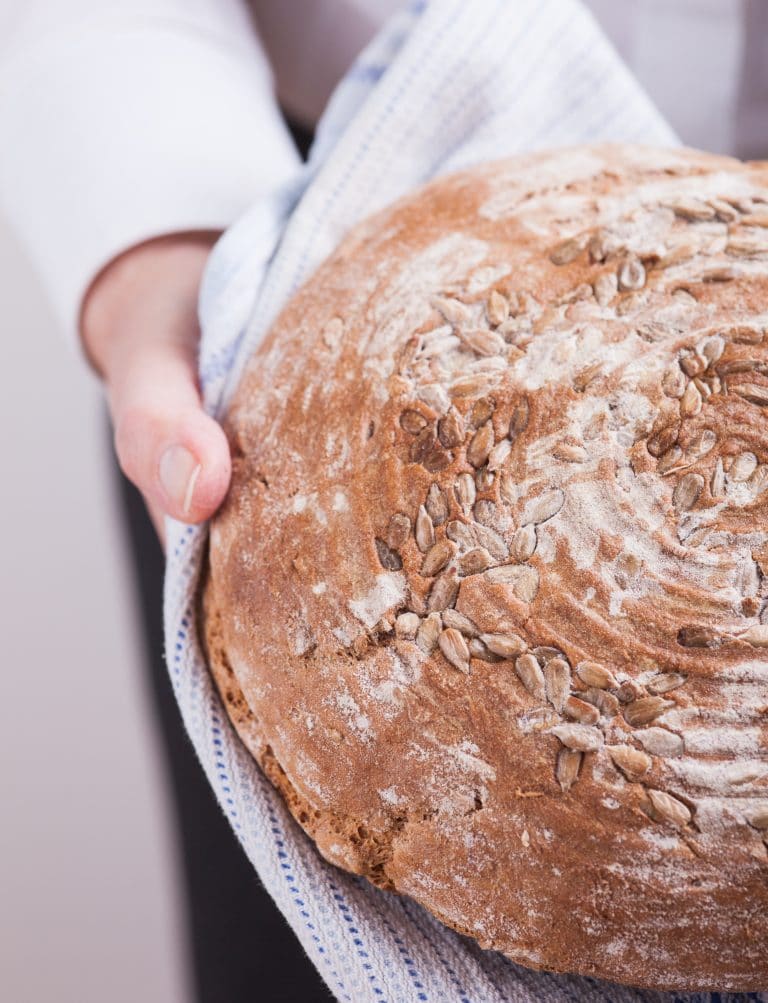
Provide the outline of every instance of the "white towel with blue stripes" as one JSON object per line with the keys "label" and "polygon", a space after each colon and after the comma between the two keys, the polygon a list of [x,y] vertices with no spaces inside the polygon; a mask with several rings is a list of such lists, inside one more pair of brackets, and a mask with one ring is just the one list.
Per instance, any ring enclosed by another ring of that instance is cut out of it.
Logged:
{"label": "white towel with blue stripes", "polygon": [[[674,144],[678,140],[628,72],[579,0],[430,0],[403,9],[362,54],[336,92],[321,123],[308,166],[272,199],[257,204],[223,236],[211,255],[201,298],[200,378],[207,412],[220,416],[247,360],[280,308],[354,223],[432,177],[478,162],[541,148],[601,140]],[[220,804],[255,869],[337,999],[353,1003],[552,1001],[672,1001],[683,997],[616,986],[591,979],[533,972],[452,932],[410,900],[386,893],[326,863],[297,825],[231,727],[206,666],[195,629],[193,599],[208,529],[167,520],[168,544],[164,602],[166,659],[185,725]],[[699,993],[685,1000],[723,1000],[727,995]]]}

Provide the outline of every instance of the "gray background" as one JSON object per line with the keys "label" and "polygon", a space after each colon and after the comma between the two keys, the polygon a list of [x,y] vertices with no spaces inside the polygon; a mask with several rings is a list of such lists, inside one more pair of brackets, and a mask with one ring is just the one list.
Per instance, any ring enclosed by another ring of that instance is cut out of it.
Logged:
{"label": "gray background", "polygon": [[0,592],[2,663],[0,679],[0,999],[7,1003],[182,1003],[187,969],[181,952],[176,854],[139,644],[138,615],[131,585],[129,558],[118,517],[100,385],[67,345],[50,315],[42,291],[17,245],[0,219],[0,437],[0,517],[1,521]]}

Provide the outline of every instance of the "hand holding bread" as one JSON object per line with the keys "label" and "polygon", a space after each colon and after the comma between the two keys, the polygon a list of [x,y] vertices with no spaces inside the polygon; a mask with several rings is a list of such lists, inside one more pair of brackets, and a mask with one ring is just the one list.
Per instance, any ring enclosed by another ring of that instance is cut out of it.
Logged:
{"label": "hand holding bread", "polygon": [[220,426],[202,410],[197,377],[197,352],[200,333],[197,318],[197,298],[201,274],[215,234],[174,234],[133,247],[108,265],[95,280],[85,300],[82,315],[82,341],[92,368],[105,382],[115,433],[115,447],[122,470],[142,492],[159,537],[164,544],[164,514],[191,524],[211,517],[227,489],[230,471],[228,446]]}

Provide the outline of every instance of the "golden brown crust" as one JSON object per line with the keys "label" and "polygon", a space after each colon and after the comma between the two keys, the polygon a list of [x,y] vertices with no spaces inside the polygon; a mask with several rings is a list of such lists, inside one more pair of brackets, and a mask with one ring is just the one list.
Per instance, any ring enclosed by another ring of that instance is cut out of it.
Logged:
{"label": "golden brown crust", "polygon": [[438,181],[358,226],[289,303],[247,367],[224,422],[233,455],[232,489],[213,523],[201,614],[209,661],[234,726],[328,860],[418,900],[447,923],[530,967],[577,972],[656,989],[753,991],[768,986],[768,619],[768,424],[768,167],[698,153],[622,146],[557,151],[476,168]]}

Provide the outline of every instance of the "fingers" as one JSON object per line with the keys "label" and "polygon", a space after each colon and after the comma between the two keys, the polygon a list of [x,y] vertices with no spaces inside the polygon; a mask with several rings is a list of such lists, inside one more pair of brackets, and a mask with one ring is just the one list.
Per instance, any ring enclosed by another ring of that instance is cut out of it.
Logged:
{"label": "fingers", "polygon": [[131,354],[109,394],[115,429],[115,447],[121,468],[145,496],[149,504],[178,520],[188,523],[198,523],[210,517],[221,503],[229,485],[231,466],[228,444],[222,428],[202,410],[189,347],[174,340],[159,340],[143,346]]}
{"label": "fingers", "polygon": [[94,371],[104,379],[115,432],[115,448],[122,471],[141,490],[162,541],[164,513],[185,523],[198,523],[213,515],[227,491],[232,470],[227,439],[219,424],[203,411],[198,387],[196,359],[200,344],[196,305],[200,278],[215,234],[178,234],[136,246],[111,262],[95,281],[85,300],[82,322],[83,346]]}

